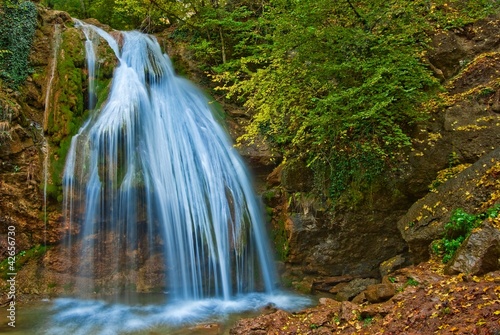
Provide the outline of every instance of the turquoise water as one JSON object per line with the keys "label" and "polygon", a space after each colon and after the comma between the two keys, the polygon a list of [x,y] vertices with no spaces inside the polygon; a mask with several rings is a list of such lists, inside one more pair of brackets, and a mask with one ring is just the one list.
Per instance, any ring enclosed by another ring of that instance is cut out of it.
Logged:
{"label": "turquoise water", "polygon": [[[225,301],[218,299],[208,299],[192,301],[184,301],[156,304],[150,302],[154,299],[163,300],[161,296],[143,295],[143,299],[147,304],[140,303],[132,304],[109,303],[102,300],[87,300],[72,298],[61,298],[43,301],[36,301],[21,305],[16,311],[16,328],[8,327],[5,322],[0,325],[0,332],[12,335],[16,334],[91,335],[132,334],[136,335],[149,334],[183,335],[192,334],[228,334],[231,327],[240,318],[256,316],[261,313],[266,306],[272,305],[278,308],[291,311],[303,308],[311,304],[311,298],[283,292],[272,296],[261,294],[252,294],[235,298],[229,301]],[[5,307],[0,312],[0,317],[5,321],[7,312]]]}

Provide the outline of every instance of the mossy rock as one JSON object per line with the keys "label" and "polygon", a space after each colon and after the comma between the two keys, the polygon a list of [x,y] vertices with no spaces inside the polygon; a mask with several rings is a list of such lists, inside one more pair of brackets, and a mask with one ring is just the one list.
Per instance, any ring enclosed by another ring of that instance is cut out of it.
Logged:
{"label": "mossy rock", "polygon": [[56,71],[57,75],[54,79],[51,91],[49,114],[45,122],[44,129],[49,136],[50,153],[49,178],[47,188],[47,193],[50,199],[55,200],[60,203],[62,199],[62,177],[67,154],[71,144],[71,139],[78,131],[89,115],[89,109],[98,108],[106,101],[109,92],[113,71],[117,61],[111,49],[104,47],[105,43],[100,43],[98,49],[98,69],[95,80],[95,88],[96,106],[88,106],[88,99],[89,93],[85,54],[84,41],[81,31],[75,28],[66,28],[61,35],[61,42],[58,52],[57,67]]}

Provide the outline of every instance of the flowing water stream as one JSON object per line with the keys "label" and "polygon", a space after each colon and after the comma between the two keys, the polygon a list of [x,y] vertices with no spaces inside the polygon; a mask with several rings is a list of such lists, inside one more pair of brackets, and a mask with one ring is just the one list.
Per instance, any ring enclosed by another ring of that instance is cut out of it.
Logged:
{"label": "flowing water stream", "polygon": [[[72,285],[78,296],[56,299],[50,324],[45,331],[52,334],[112,334],[144,331],[154,328],[170,329],[191,323],[219,321],[234,313],[254,311],[269,304],[285,309],[293,309],[309,304],[307,299],[285,293],[277,289],[278,280],[263,220],[262,210],[246,168],[223,129],[213,117],[209,102],[203,93],[188,81],[175,75],[168,56],[162,53],[157,41],[150,36],[135,31],[119,33],[117,39],[97,27],[76,21],[85,36],[90,95],[94,96],[94,81],[98,56],[96,47],[100,39],[106,41],[116,56],[117,63],[107,101],[93,112],[72,141],[63,178],[65,228],[68,234],[67,252],[77,279]],[[89,107],[94,108],[94,102],[89,97]],[[135,292],[155,291],[154,295]]]}

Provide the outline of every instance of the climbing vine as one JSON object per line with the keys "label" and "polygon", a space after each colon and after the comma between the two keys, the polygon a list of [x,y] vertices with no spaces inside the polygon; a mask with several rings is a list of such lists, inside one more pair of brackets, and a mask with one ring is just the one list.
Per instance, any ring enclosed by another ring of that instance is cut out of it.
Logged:
{"label": "climbing vine", "polygon": [[29,63],[29,55],[33,41],[36,24],[37,13],[36,6],[29,1],[5,0],[0,8],[0,77],[10,88],[16,88],[24,82],[29,74],[33,71]]}

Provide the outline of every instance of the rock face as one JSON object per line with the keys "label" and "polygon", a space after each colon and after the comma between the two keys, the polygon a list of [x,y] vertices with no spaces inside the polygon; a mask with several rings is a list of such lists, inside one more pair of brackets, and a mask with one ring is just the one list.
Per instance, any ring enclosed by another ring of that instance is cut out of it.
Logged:
{"label": "rock face", "polygon": [[486,204],[491,207],[495,200],[491,198],[499,189],[496,184],[497,174],[496,170],[500,161],[500,148],[486,155],[464,171],[437,188],[435,192],[430,193],[415,203],[399,221],[398,226],[404,239],[408,244],[414,262],[419,262],[429,258],[429,247],[431,242],[442,237],[445,231],[444,226],[449,220],[454,209],[461,208],[468,212],[475,212]]}
{"label": "rock face", "polygon": [[394,296],[396,292],[394,287],[395,286],[389,283],[383,283],[379,284],[373,285],[368,286],[364,293],[364,295],[370,303],[379,303],[388,300]]}
{"label": "rock face", "polygon": [[4,258],[6,251],[6,235],[8,227],[14,227],[16,234],[16,248],[18,252],[30,249],[37,245],[46,243],[50,244],[57,242],[60,238],[59,230],[60,211],[58,206],[44,196],[44,191],[49,182],[44,169],[44,162],[49,149],[49,139],[45,136],[43,127],[44,121],[45,100],[50,74],[50,62],[53,57],[52,47],[55,40],[54,33],[54,25],[61,25],[70,20],[69,14],[62,12],[48,12],[40,10],[38,20],[38,25],[30,61],[34,68],[34,72],[19,92],[13,92],[9,90],[0,90],[0,236],[0,256]]}
{"label": "rock face", "polygon": [[[47,10],[38,6],[38,23],[30,57],[33,72],[17,93],[0,87],[0,259],[7,257],[7,231],[15,229],[17,261],[22,278],[19,283],[21,293],[49,294],[67,292],[67,278],[61,274],[67,265],[58,247],[63,235],[61,199],[62,201],[62,173],[71,138],[85,117],[85,111],[88,107],[88,98],[84,46],[81,33],[75,28],[71,17],[65,12]],[[105,56],[99,59],[100,71],[97,80],[98,92],[105,91],[112,74],[106,63],[112,61]]]}
{"label": "rock face", "polygon": [[[487,196],[495,188],[477,184],[498,159],[500,144],[500,84],[500,45],[499,41],[500,21],[498,16],[470,25],[461,30],[437,32],[433,39],[434,48],[429,54],[429,62],[443,81],[446,91],[441,96],[444,104],[437,104],[429,120],[416,126],[413,135],[413,149],[407,162],[402,164],[398,174],[388,174],[386,180],[369,194],[351,194],[350,198],[342,199],[332,212],[324,211],[318,203],[322,202],[310,196],[312,174],[306,167],[287,165],[281,169],[279,179],[282,194],[275,192],[282,200],[279,215],[275,215],[274,226],[286,230],[287,275],[295,278],[300,275],[335,276],[346,274],[379,277],[379,266],[399,254],[398,267],[428,259],[430,241],[441,237],[444,225],[454,209],[459,208],[474,212],[488,201],[490,206],[495,202]],[[446,180],[471,164],[476,163],[453,180]],[[437,193],[429,192],[431,186]]]}

